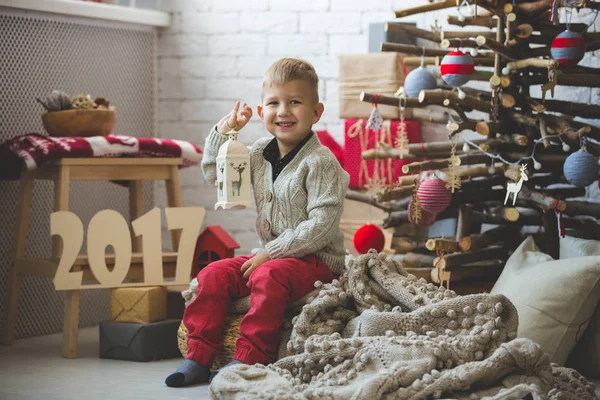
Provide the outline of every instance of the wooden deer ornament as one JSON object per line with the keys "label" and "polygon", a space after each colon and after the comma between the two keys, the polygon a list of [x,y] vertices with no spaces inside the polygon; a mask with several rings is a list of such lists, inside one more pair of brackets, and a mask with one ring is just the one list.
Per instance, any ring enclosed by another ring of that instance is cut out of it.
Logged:
{"label": "wooden deer ornament", "polygon": [[505,206],[511,193],[513,194],[513,206],[515,205],[518,193],[521,189],[523,182],[528,180],[528,175],[527,177],[526,171],[527,163],[520,167],[520,179],[516,182],[509,182],[507,185],[507,191],[504,203]]}

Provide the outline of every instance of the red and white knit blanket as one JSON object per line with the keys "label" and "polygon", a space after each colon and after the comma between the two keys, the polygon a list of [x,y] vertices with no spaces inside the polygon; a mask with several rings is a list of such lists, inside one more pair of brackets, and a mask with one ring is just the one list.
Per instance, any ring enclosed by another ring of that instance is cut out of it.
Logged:
{"label": "red and white knit blanket", "polygon": [[53,137],[37,134],[26,134],[8,140],[0,145],[0,176],[7,178],[18,178],[20,169],[33,170],[48,162],[65,157],[118,157],[122,156],[137,157],[181,157],[183,161],[182,168],[199,164],[202,158],[202,151],[198,146],[186,141],[172,139],[152,138],[141,138],[117,135],[86,137]]}

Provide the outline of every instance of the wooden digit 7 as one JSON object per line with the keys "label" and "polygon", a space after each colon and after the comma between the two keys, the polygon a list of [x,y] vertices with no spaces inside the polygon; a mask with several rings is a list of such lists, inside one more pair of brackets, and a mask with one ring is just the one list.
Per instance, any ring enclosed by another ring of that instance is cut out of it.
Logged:
{"label": "wooden digit 7", "polygon": [[[51,235],[61,236],[63,243],[63,250],[54,280],[56,290],[69,290],[103,288],[141,286],[182,285],[188,284],[196,240],[199,234],[205,213],[205,209],[200,207],[165,208],[168,230],[182,229],[178,251],[175,280],[164,281],[163,277],[160,210],[156,207],[132,222],[135,235],[142,237],[142,253],[144,273],[144,282],[123,282],[129,271],[132,255],[131,237],[127,223],[120,214],[112,210],[104,210],[97,213],[90,222],[87,237],[88,261],[92,272],[99,283],[82,285],[83,271],[70,272],[83,243],[84,231],[82,221],[74,214],[67,211],[54,212],[51,216]],[[115,257],[115,264],[112,271],[108,270],[105,258],[105,251],[108,246],[113,246]]]}

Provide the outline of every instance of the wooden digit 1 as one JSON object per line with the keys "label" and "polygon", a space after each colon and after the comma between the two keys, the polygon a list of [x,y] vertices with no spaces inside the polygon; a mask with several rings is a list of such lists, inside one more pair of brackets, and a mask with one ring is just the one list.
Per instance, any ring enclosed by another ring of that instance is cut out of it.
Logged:
{"label": "wooden digit 1", "polygon": [[[141,286],[188,285],[196,242],[205,214],[205,209],[200,207],[166,208],[166,217],[169,230],[182,229],[178,252],[175,279],[166,281],[163,276],[161,229],[161,219],[160,210],[156,207],[131,223],[135,234],[142,237],[142,252],[144,275],[144,282],[123,282],[129,272],[132,256],[132,245],[130,232],[126,220],[115,210],[104,210],[97,213],[90,222],[87,235],[88,261],[91,271],[99,284],[82,284],[83,271],[69,272],[80,252],[84,236],[84,227],[79,217],[68,211],[55,212],[51,216],[51,234],[61,236],[63,243],[63,250],[54,280],[55,290],[69,290],[103,288]],[[105,257],[106,247],[113,247],[115,259],[114,267],[111,272],[107,266]]]}

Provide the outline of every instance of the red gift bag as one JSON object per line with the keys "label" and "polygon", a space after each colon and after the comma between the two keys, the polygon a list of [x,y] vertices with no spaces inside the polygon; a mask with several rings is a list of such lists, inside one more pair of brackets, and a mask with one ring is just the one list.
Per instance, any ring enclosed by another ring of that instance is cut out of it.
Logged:
{"label": "red gift bag", "polygon": [[[366,119],[346,119],[344,132],[345,140],[344,168],[350,176],[349,188],[365,187],[374,176],[377,168],[378,176],[384,179],[386,184],[394,184],[402,174],[402,166],[408,163],[404,160],[363,160],[361,156],[362,152],[376,147],[376,143],[383,141],[390,147],[395,148],[399,120],[385,120],[382,130],[376,131],[365,128]],[[409,143],[421,143],[421,126],[420,121],[404,120]]]}

